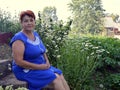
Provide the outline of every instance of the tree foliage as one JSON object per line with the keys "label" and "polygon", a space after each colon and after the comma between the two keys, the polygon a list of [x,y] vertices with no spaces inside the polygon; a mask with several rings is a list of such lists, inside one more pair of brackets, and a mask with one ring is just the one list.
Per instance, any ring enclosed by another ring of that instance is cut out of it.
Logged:
{"label": "tree foliage", "polygon": [[116,15],[112,13],[110,16],[112,17],[113,21],[117,23],[118,22],[120,22],[119,19],[119,15],[117,13]]}
{"label": "tree foliage", "polygon": [[45,7],[43,10],[42,14],[41,12],[42,16],[41,14],[42,19],[44,22],[45,23],[47,24],[45,25],[49,25],[51,21],[53,22],[57,22],[58,20],[58,18],[56,14],[56,8],[54,7]]}
{"label": "tree foliage", "polygon": [[73,12],[73,27],[75,30],[76,28],[78,32],[86,34],[88,33],[93,34],[99,34],[103,29],[103,21],[100,19],[104,16],[103,11],[104,11],[101,4],[101,0],[72,0],[72,1],[69,5],[70,10]]}

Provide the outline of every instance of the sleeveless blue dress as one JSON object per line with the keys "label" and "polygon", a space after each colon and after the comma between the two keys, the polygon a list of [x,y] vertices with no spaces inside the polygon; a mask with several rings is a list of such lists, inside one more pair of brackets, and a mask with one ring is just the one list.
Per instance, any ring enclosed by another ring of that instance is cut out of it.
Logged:
{"label": "sleeveless blue dress", "polygon": [[[17,65],[13,59],[12,68],[12,70],[14,74],[18,80],[26,81],[28,84],[28,86],[29,90],[40,90],[44,87],[52,82],[56,77],[55,73],[62,74],[62,71],[61,70],[56,68],[52,66],[48,69],[44,70],[34,70],[26,69]],[[43,55],[45,53],[46,49],[40,37],[36,31],[33,31],[35,38],[35,40],[33,41],[28,38],[24,33],[20,31],[21,32],[16,33],[11,40],[10,45],[12,47],[13,42],[17,41],[15,40],[20,40],[24,43],[25,47],[24,56],[23,56],[24,58],[23,59],[29,62],[37,64],[42,64],[46,63],[45,59]]]}

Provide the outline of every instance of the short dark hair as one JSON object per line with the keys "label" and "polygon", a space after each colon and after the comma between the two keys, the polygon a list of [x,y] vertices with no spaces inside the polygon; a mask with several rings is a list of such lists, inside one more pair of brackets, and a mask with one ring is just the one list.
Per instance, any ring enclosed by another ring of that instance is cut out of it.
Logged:
{"label": "short dark hair", "polygon": [[24,16],[26,15],[30,17],[34,18],[34,21],[36,17],[35,16],[34,12],[30,10],[25,10],[27,11],[22,11],[20,14],[20,21],[22,21]]}

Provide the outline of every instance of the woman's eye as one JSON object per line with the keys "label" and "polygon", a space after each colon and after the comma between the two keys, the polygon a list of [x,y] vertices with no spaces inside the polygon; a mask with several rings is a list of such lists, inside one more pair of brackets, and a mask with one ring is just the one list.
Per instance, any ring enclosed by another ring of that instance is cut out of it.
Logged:
{"label": "woman's eye", "polygon": [[32,22],[33,22],[33,19],[29,20]]}
{"label": "woman's eye", "polygon": [[28,22],[33,22],[35,20],[31,19],[27,20],[28,19],[25,20],[23,21],[27,23]]}
{"label": "woman's eye", "polygon": [[28,20],[24,20],[24,22],[28,22]]}

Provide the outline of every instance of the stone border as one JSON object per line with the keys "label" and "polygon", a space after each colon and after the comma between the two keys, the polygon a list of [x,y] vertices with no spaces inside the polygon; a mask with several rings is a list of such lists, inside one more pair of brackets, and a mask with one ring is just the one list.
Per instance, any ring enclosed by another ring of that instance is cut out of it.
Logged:
{"label": "stone border", "polygon": [[9,74],[11,71],[11,61],[7,59],[5,60],[0,60],[0,79],[4,78],[5,76],[9,75]]}

